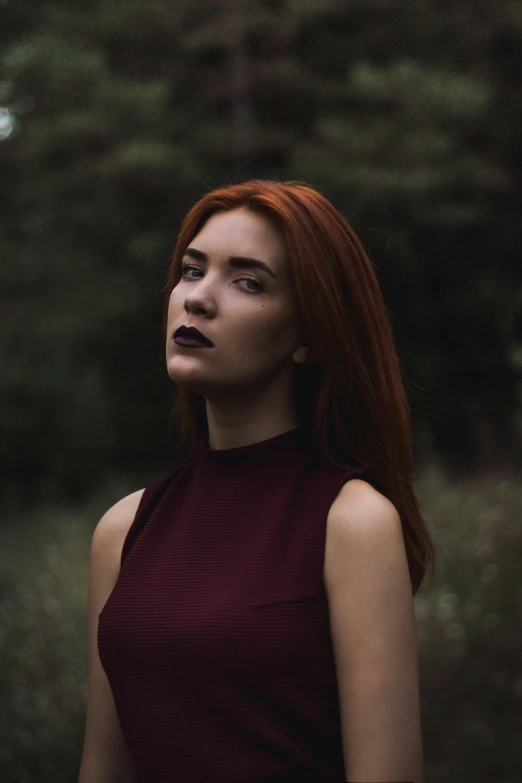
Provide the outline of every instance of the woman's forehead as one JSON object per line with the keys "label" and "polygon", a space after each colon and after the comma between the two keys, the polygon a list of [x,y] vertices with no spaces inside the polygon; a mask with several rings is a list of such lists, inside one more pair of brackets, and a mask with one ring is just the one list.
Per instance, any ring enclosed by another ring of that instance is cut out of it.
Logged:
{"label": "woman's forehead", "polygon": [[242,208],[224,212],[218,212],[211,216],[191,242],[190,246],[195,247],[210,256],[214,255],[259,256],[263,261],[271,260],[275,263],[281,263],[285,261],[286,251],[284,237],[278,228],[265,216],[247,209]]}

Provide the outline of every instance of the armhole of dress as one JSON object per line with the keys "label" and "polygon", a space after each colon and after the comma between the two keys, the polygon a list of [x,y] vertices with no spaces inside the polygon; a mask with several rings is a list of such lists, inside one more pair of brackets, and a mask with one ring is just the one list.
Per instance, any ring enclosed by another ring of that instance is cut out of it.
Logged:
{"label": "armhole of dress", "polygon": [[123,543],[120,561],[120,571],[135,541],[151,516],[161,499],[176,476],[185,465],[185,463],[176,468],[176,469],[165,477],[149,484],[144,490],[139,503],[132,523],[126,535]]}
{"label": "armhole of dress", "polygon": [[136,538],[139,531],[143,526],[141,523],[143,519],[145,510],[149,503],[149,499],[154,493],[155,485],[159,482],[154,482],[144,489],[133,520],[128,530],[123,543],[120,560],[120,571],[133,543]]}
{"label": "armhole of dress", "polygon": [[341,471],[335,475],[328,478],[326,487],[328,507],[331,507],[345,483],[355,478],[364,480],[375,488],[378,488],[376,479],[372,472],[359,465],[358,464]]}

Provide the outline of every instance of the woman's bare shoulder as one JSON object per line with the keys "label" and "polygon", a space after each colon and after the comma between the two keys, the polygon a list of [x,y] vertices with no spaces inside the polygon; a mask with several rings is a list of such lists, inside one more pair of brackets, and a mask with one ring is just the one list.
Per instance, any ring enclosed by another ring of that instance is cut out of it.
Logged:
{"label": "woman's bare shoulder", "polygon": [[118,549],[120,554],[123,543],[135,517],[145,488],[143,488],[129,494],[122,498],[109,508],[102,516],[97,524],[93,534],[93,545],[99,547],[114,546]]}

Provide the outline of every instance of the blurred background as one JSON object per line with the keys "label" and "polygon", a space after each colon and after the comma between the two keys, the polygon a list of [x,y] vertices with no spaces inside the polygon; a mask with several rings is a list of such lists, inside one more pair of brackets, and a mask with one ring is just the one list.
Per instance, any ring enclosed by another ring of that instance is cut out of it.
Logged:
{"label": "blurred background", "polygon": [[0,509],[0,778],[7,783],[76,783],[81,754],[87,687],[87,586],[90,537],[101,514],[122,496],[166,474],[185,458],[169,423],[172,388],[166,373],[161,318],[166,274],[182,216],[208,189],[255,176],[306,181],[322,190],[354,225],[374,265],[386,299],[412,411],[417,494],[434,537],[438,558],[434,580],[415,597],[420,647],[425,783],[513,783],[522,779],[522,746],[518,721],[522,712],[522,477],[522,152],[522,4],[517,0],[67,0],[0,0],[0,359]]}

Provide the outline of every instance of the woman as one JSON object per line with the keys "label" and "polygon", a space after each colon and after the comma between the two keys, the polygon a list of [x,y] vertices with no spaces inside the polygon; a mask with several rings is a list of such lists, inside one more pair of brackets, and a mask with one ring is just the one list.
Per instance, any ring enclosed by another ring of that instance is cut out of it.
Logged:
{"label": "woman", "polygon": [[434,561],[432,543],[412,489],[409,412],[383,298],[371,264],[352,228],[321,194],[306,185],[256,180],[210,192],[195,205],[183,222],[168,277],[165,321],[167,370],[176,387],[175,421],[190,450],[188,459],[166,477],[116,503],[99,522],[92,538],[89,592],[90,671],[86,729],[79,783],[110,783],[131,779],[141,783],[261,783],[318,781],[422,781],[422,745],[419,706],[417,643],[412,599]]}

